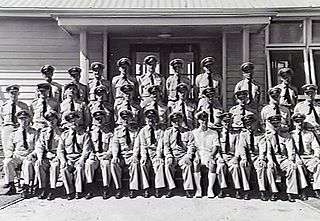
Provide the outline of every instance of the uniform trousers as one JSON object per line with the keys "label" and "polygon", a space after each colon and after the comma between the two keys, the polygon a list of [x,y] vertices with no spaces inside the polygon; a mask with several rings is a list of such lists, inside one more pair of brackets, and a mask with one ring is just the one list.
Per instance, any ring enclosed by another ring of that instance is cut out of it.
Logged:
{"label": "uniform trousers", "polygon": [[14,177],[16,174],[15,170],[19,167],[21,166],[21,178],[23,178],[24,182],[24,184],[29,185],[33,182],[35,173],[34,171],[35,157],[31,160],[30,160],[25,157],[15,155],[11,158],[5,158],[3,162],[4,163],[3,167],[4,173],[4,178],[5,184],[9,184],[10,182],[14,182]]}
{"label": "uniform trousers", "polygon": [[276,176],[281,172],[285,172],[286,184],[286,188],[287,188],[286,192],[289,194],[298,194],[298,189],[297,170],[297,166],[295,163],[291,163],[287,158],[281,155],[275,155],[275,160],[277,161],[272,164],[272,165],[268,163],[266,172],[267,176],[268,183],[273,193],[277,193],[278,189],[276,183]]}
{"label": "uniform trousers", "polygon": [[111,172],[116,189],[118,189],[122,188],[122,181],[121,183],[123,169],[127,166],[129,173],[129,189],[132,190],[138,190],[139,188],[139,184],[138,182],[139,178],[138,174],[139,170],[139,162],[137,161],[138,162],[133,161],[131,157],[123,158],[125,157],[119,157],[119,162],[112,162],[111,165]]}
{"label": "uniform trousers", "polygon": [[[226,169],[222,170],[224,169],[218,167],[220,176],[218,176],[218,178],[220,177],[220,184],[222,185],[221,188],[226,188],[227,186],[227,181],[226,183],[227,177],[227,171],[231,175],[233,183],[235,189],[239,189],[241,188],[240,179],[240,166],[238,161],[234,160],[234,156],[231,154],[223,154],[223,158],[226,162],[227,168],[227,170]],[[223,187],[224,186],[226,187]]]}
{"label": "uniform trousers", "polygon": [[71,194],[75,192],[81,193],[83,190],[83,183],[85,178],[84,171],[84,165],[80,165],[80,158],[76,159],[68,160],[67,163],[66,167],[62,168],[62,177],[63,181],[66,191],[67,194]]}
{"label": "uniform trousers", "polygon": [[298,177],[299,187],[303,189],[304,188],[308,186],[308,183],[306,177],[307,172],[309,172],[312,174],[313,178],[313,184],[312,186],[314,190],[320,190],[320,159],[312,156],[313,155],[301,155],[300,157],[302,161],[302,163],[297,163],[298,173]]}
{"label": "uniform trousers", "polygon": [[176,169],[176,167],[179,167],[182,171],[183,184],[184,190],[193,190],[194,188],[193,180],[192,167],[193,167],[192,163],[190,164],[186,164],[186,162],[187,156],[185,155],[182,157],[173,157],[172,160],[173,158],[172,164],[168,164],[168,157],[165,161],[165,175],[168,183],[168,187],[170,190],[176,188],[176,186],[174,180]]}
{"label": "uniform trousers", "polygon": [[50,184],[50,188],[55,189],[59,175],[60,169],[60,162],[58,158],[56,156],[55,158],[48,160],[50,159],[43,159],[41,165],[39,161],[36,161],[35,166],[35,170],[36,176],[38,179],[39,188],[46,188],[48,183],[48,179],[49,177]]}
{"label": "uniform trousers", "polygon": [[163,159],[160,159],[155,156],[156,157],[150,158],[152,159],[148,158],[148,160],[143,164],[144,163],[140,163],[141,171],[141,177],[142,189],[146,189],[150,187],[150,175],[152,168],[155,176],[154,178],[155,188],[163,188],[166,186],[165,185],[164,164]]}
{"label": "uniform trousers", "polygon": [[93,183],[93,179],[95,174],[95,171],[100,167],[102,175],[103,185],[105,187],[110,187],[111,179],[112,178],[111,173],[111,158],[109,158],[105,156],[97,156],[96,154],[92,153],[91,153],[85,164],[85,170],[86,182],[89,183]]}
{"label": "uniform trousers", "polygon": [[9,140],[10,135],[14,132],[16,127],[12,125],[6,125],[1,127],[1,137],[2,145],[4,153],[5,158],[6,156],[6,152]]}

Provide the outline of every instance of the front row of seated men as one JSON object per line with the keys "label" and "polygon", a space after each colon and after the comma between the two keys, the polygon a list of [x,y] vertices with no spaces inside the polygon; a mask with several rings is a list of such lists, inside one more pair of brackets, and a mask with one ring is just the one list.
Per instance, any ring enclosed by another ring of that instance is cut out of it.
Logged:
{"label": "front row of seated men", "polygon": [[5,185],[8,190],[8,194],[15,194],[14,176],[17,169],[21,167],[22,177],[24,182],[22,196],[27,199],[33,192],[34,182],[40,189],[39,198],[53,200],[57,194],[56,190],[57,179],[61,176],[68,199],[79,198],[86,192],[86,199],[93,198],[94,178],[98,168],[101,170],[103,199],[110,198],[110,187],[112,180],[116,190],[115,198],[121,198],[124,188],[122,183],[124,171],[128,170],[129,176],[129,197],[134,198],[138,189],[142,188],[144,197],[150,197],[150,190],[153,185],[155,189],[155,197],[161,197],[162,189],[167,187],[166,198],[173,197],[173,191],[176,187],[175,176],[177,169],[181,169],[184,189],[187,197],[191,199],[194,189],[196,198],[203,195],[200,182],[201,178],[201,166],[208,168],[208,188],[205,192],[209,198],[215,197],[213,189],[215,182],[219,183],[220,190],[217,197],[222,198],[226,196],[226,188],[234,189],[236,198],[250,199],[249,191],[257,185],[261,194],[261,200],[277,200],[279,179],[285,178],[287,196],[290,202],[294,202],[298,193],[301,200],[307,200],[306,189],[312,177],[315,197],[320,198],[320,150],[319,139],[315,133],[304,128],[305,115],[298,113],[291,116],[295,129],[289,132],[281,125],[281,116],[277,114],[267,117],[268,126],[265,133],[255,129],[256,118],[254,114],[248,114],[242,117],[244,129],[239,132],[232,129],[232,114],[227,112],[218,114],[220,124],[214,128],[208,126],[208,113],[200,110],[196,115],[199,127],[191,131],[183,126],[183,115],[179,112],[172,112],[169,117],[172,126],[164,130],[158,125],[159,119],[156,109],[148,108],[144,112],[147,124],[140,129],[131,111],[126,109],[120,110],[118,125],[113,132],[110,126],[104,110],[96,109],[92,111],[92,126],[88,132],[78,125],[80,117],[78,112],[71,111],[63,114],[66,129],[62,131],[59,127],[59,114],[49,109],[45,114],[48,126],[39,133],[30,126],[31,116],[27,110],[20,110],[16,115],[20,127],[10,134],[9,146],[6,150],[4,163]]}

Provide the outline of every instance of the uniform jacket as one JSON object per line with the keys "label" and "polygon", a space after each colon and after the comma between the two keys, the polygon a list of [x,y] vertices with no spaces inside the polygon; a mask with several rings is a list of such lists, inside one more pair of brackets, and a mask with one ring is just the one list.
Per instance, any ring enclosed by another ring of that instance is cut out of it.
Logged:
{"label": "uniform jacket", "polygon": [[3,126],[11,125],[15,125],[17,124],[17,120],[15,116],[16,113],[22,110],[29,110],[29,109],[28,105],[23,102],[19,101],[16,101],[16,111],[14,115],[14,120],[15,122],[12,121],[12,102],[13,101],[9,100],[5,102],[1,105],[0,112],[1,121]]}

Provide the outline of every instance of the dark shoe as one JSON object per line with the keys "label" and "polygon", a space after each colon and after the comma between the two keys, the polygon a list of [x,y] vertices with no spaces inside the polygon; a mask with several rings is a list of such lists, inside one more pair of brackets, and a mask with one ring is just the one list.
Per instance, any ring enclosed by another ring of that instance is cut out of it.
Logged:
{"label": "dark shoe", "polygon": [[92,192],[88,192],[85,197],[85,199],[89,200],[89,199],[93,198],[93,193]]}
{"label": "dark shoe", "polygon": [[48,200],[50,201],[55,199],[54,195],[52,191],[51,190],[48,194],[47,199]]}
{"label": "dark shoe", "polygon": [[29,189],[28,185],[23,185],[23,190],[21,194],[21,196],[24,200],[25,199],[29,198]]}
{"label": "dark shoe", "polygon": [[115,190],[117,191],[115,197],[117,199],[123,198],[122,197],[122,195],[121,190]]}
{"label": "dark shoe", "polygon": [[159,189],[155,189],[155,197],[157,198],[161,198],[160,190]]}
{"label": "dark shoe", "polygon": [[277,199],[276,193],[272,193],[270,199],[270,201],[276,201]]}
{"label": "dark shoe", "polygon": [[109,192],[107,188],[103,190],[103,193],[102,198],[104,199],[108,199],[108,194]]}
{"label": "dark shoe", "polygon": [[80,199],[81,197],[81,193],[80,192],[76,192],[75,195],[75,199]]}
{"label": "dark shoe", "polygon": [[7,192],[6,191],[5,195],[15,195],[16,194],[16,190],[15,186],[13,182],[11,182],[9,183],[7,188],[9,188]]}
{"label": "dark shoe", "polygon": [[166,198],[170,198],[173,197],[173,194],[172,190],[168,190],[167,195],[166,193]]}
{"label": "dark shoe", "polygon": [[192,191],[188,191],[187,189],[186,193],[186,197],[189,198],[193,198],[193,196],[191,192]]}
{"label": "dark shoe", "polygon": [[235,198],[238,199],[242,199],[242,197],[240,193],[240,190],[236,190]]}
{"label": "dark shoe", "polygon": [[319,190],[315,190],[315,197],[319,199],[320,199],[320,191]]}
{"label": "dark shoe", "polygon": [[45,199],[46,197],[46,193],[45,189],[41,189],[41,191],[39,195],[38,194],[38,199]]}
{"label": "dark shoe", "polygon": [[268,200],[266,196],[265,192],[261,192],[260,199],[263,201],[267,201]]}
{"label": "dark shoe", "polygon": [[143,198],[144,197],[145,198],[149,198],[150,197],[149,190],[147,188],[144,192]]}
{"label": "dark shoe", "polygon": [[246,191],[244,194],[244,195],[243,199],[246,200],[250,200],[249,193]]}
{"label": "dark shoe", "polygon": [[130,190],[129,193],[129,198],[131,199],[135,198],[135,195],[133,190]]}
{"label": "dark shoe", "polygon": [[303,201],[309,200],[308,199],[308,198],[305,191],[303,190],[300,196],[300,200]]}
{"label": "dark shoe", "polygon": [[74,199],[74,195],[72,194],[67,194],[67,200],[71,200]]}
{"label": "dark shoe", "polygon": [[218,195],[218,198],[224,198],[225,196],[224,189],[221,189]]}
{"label": "dark shoe", "polygon": [[288,194],[288,201],[291,202],[295,202],[295,199],[294,199],[292,194]]}

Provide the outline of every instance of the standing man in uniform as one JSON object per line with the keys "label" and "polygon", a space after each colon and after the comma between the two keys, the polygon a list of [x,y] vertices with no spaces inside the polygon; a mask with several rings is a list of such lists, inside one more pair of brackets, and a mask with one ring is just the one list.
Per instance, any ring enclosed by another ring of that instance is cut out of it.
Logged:
{"label": "standing man in uniform", "polygon": [[177,98],[178,98],[175,102],[171,102],[171,106],[168,104],[170,112],[181,112],[183,116],[183,120],[182,125],[183,127],[193,129],[196,125],[195,114],[197,107],[195,103],[188,98],[190,89],[189,85],[188,85],[184,83],[179,83],[176,88],[177,94]]}
{"label": "standing man in uniform", "polygon": [[240,68],[242,72],[243,78],[243,80],[242,80],[237,83],[235,87],[234,92],[236,92],[240,90],[248,90],[248,103],[252,108],[257,109],[259,108],[260,98],[261,94],[260,90],[260,86],[253,80],[254,68],[254,64],[250,62],[246,62],[242,64]]}
{"label": "standing man in uniform", "polygon": [[318,88],[316,85],[311,84],[307,84],[303,86],[302,87],[303,91],[306,96],[306,100],[299,102],[294,109],[294,113],[300,113],[305,115],[306,116],[305,123],[306,123],[308,128],[313,128],[318,135],[320,134],[320,105],[319,103],[315,101],[315,96],[317,92]]}
{"label": "standing man in uniform", "polygon": [[280,78],[281,83],[276,86],[277,87],[281,89],[280,100],[280,104],[286,107],[292,112],[297,102],[298,94],[296,87],[294,87],[291,83],[292,77],[294,73],[292,69],[290,68],[282,68],[278,70],[278,75]]}
{"label": "standing man in uniform", "polygon": [[[37,161],[35,165],[35,169],[36,175],[39,180],[39,188],[41,192],[38,198],[40,199],[44,199],[47,197],[48,200],[52,200],[55,198],[55,194],[56,184],[59,176],[60,166],[60,162],[57,156],[57,149],[58,145],[62,132],[59,127],[59,122],[60,120],[59,115],[56,111],[50,110],[45,113],[44,117],[47,121],[48,127],[43,128],[40,133],[36,145]],[[47,181],[49,177],[49,182]],[[48,191],[48,196],[46,195]]]}
{"label": "standing man in uniform", "polygon": [[194,137],[192,132],[182,126],[183,117],[181,112],[172,112],[169,117],[173,127],[169,127],[164,133],[164,139],[163,137],[164,146],[165,168],[165,173],[168,184],[169,190],[165,198],[169,198],[173,196],[173,190],[176,186],[174,180],[176,169],[178,165],[182,171],[183,185],[187,198],[192,198],[191,192],[194,188],[193,182],[192,169],[193,165],[192,162],[195,149],[194,142]]}
{"label": "standing man in uniform", "polygon": [[[141,100],[142,101],[148,97],[149,96],[148,89],[150,86],[154,85],[158,85],[163,93],[165,90],[165,78],[160,75],[161,74],[154,72],[156,71],[157,59],[154,55],[150,55],[146,57],[145,56],[144,63],[146,65],[147,71],[146,73],[138,77],[139,92]],[[164,95],[165,94],[161,94],[162,99]]]}
{"label": "standing man in uniform", "polygon": [[88,187],[88,192],[85,199],[90,199],[93,195],[93,180],[96,170],[100,167],[102,175],[103,185],[103,199],[107,199],[111,182],[111,163],[112,155],[111,146],[113,134],[112,128],[107,120],[107,114],[104,110],[98,109],[94,109],[92,112],[93,120],[92,127],[90,133],[92,141],[93,146],[93,150],[90,154],[88,159],[85,165],[85,171],[86,179]]}
{"label": "standing man in uniform", "polygon": [[6,150],[9,144],[8,143],[10,134],[14,132],[15,128],[18,127],[18,122],[16,117],[16,113],[22,110],[27,110],[28,112],[29,108],[28,105],[23,102],[18,100],[19,92],[19,86],[17,85],[11,85],[6,88],[6,91],[9,95],[9,100],[3,103],[0,109],[0,115],[2,124],[1,131],[1,137],[2,145],[4,153],[6,153]]}
{"label": "standing man in uniform", "polygon": [[111,103],[112,102],[111,95],[111,85],[109,81],[103,77],[103,71],[105,67],[102,63],[98,62],[93,62],[91,65],[91,69],[93,72],[94,77],[93,79],[89,81],[88,86],[89,84],[89,101],[94,100],[94,91],[96,87],[102,85],[106,87],[107,88],[106,99],[107,101]]}
{"label": "standing man in uniform", "polygon": [[142,188],[144,191],[144,197],[147,198],[150,196],[149,190],[151,185],[151,171],[153,168],[155,191],[155,197],[160,199],[160,189],[165,187],[164,163],[163,154],[163,136],[164,132],[159,125],[159,119],[158,114],[156,110],[151,108],[147,108],[144,113],[146,120],[146,125],[141,129],[139,133],[140,145],[140,154],[141,158],[140,162],[141,168],[141,176]]}
{"label": "standing man in uniform", "polygon": [[[195,140],[196,154],[194,161],[194,178],[196,186],[196,192],[195,196],[198,198],[202,198],[201,177],[201,166],[206,166],[208,169],[208,185],[207,194],[208,198],[214,198],[213,187],[216,179],[217,163],[222,159],[221,152],[221,148],[218,133],[212,129],[208,128],[208,113],[204,111],[196,113],[196,117],[198,121],[199,127],[193,130],[192,132]],[[224,162],[221,166],[218,167],[225,166]]]}
{"label": "standing man in uniform", "polygon": [[61,164],[61,168],[62,178],[67,195],[67,199],[71,201],[74,197],[79,200],[83,191],[83,184],[85,180],[85,163],[89,155],[92,150],[92,145],[91,141],[90,136],[82,127],[79,127],[79,120],[81,119],[79,113],[75,111],[64,112],[63,117],[66,123],[68,129],[63,132],[59,141],[57,152],[59,160]]}
{"label": "standing man in uniform", "polygon": [[115,128],[112,145],[112,150],[111,173],[115,184],[116,192],[116,199],[120,199],[122,196],[122,172],[124,167],[128,167],[130,180],[129,185],[129,197],[134,199],[135,195],[135,191],[139,189],[138,181],[139,179],[138,175],[139,165],[138,152],[139,154],[139,139],[138,137],[139,129],[134,121],[134,117],[132,111],[124,109],[119,111],[119,116],[121,120],[119,126]]}
{"label": "standing man in uniform", "polygon": [[216,73],[214,69],[214,65],[216,61],[216,59],[212,57],[206,57],[201,61],[200,65],[203,70],[203,73],[199,74],[196,78],[196,94],[199,100],[199,101],[206,97],[203,93],[205,89],[209,88],[213,88],[216,102],[221,106],[222,85],[222,78],[220,74]]}
{"label": "standing man in uniform", "polygon": [[62,99],[62,86],[58,83],[53,81],[53,74],[55,70],[55,69],[53,66],[49,65],[44,65],[41,69],[42,76],[46,82],[47,83],[48,83],[50,87],[49,88],[48,97],[54,99],[57,103],[61,103]]}
{"label": "standing man in uniform", "polygon": [[5,158],[3,162],[4,177],[5,187],[9,189],[7,193],[9,195],[15,194],[16,190],[14,184],[15,170],[21,166],[21,171],[22,177],[24,181],[23,187],[22,198],[29,198],[29,191],[32,193],[33,184],[34,180],[34,166],[36,159],[36,155],[34,151],[35,145],[37,138],[38,134],[36,130],[30,126],[31,121],[31,117],[30,113],[26,110],[20,110],[16,115],[18,122],[19,126],[14,132],[10,134],[7,147],[5,151]]}
{"label": "standing man in uniform", "polygon": [[125,57],[120,59],[117,62],[117,66],[120,73],[119,75],[113,77],[112,82],[112,90],[113,98],[115,101],[115,103],[117,103],[117,99],[121,99],[122,97],[122,93],[120,89],[123,85],[132,85],[134,89],[133,92],[133,99],[137,100],[139,94],[138,89],[138,83],[136,77],[131,75],[131,66],[132,64],[130,59]]}
{"label": "standing man in uniform", "polygon": [[49,110],[53,110],[57,112],[59,112],[59,103],[54,99],[49,97],[50,87],[51,86],[47,83],[42,83],[37,85],[38,97],[32,101],[30,108],[31,113],[33,117],[33,127],[39,131],[45,127],[47,126],[47,122],[45,118],[44,117],[45,113]]}
{"label": "standing man in uniform", "polygon": [[[169,76],[166,81],[166,89],[168,98],[168,102],[173,102],[177,100],[178,99],[177,94],[177,89],[176,91],[177,86],[181,83],[184,83],[191,87],[191,83],[190,79],[184,76],[183,77],[184,65],[184,61],[181,59],[172,59],[169,64],[172,68],[174,72],[173,75]],[[186,97],[189,97],[189,93],[188,96]]]}
{"label": "standing man in uniform", "polygon": [[[80,67],[78,67],[76,66],[69,69],[68,72],[72,80],[71,82],[77,85],[79,93],[79,101],[83,102],[88,103],[89,93],[88,86],[81,83],[80,84],[81,72],[82,71]],[[64,100],[64,95],[63,98]]]}

